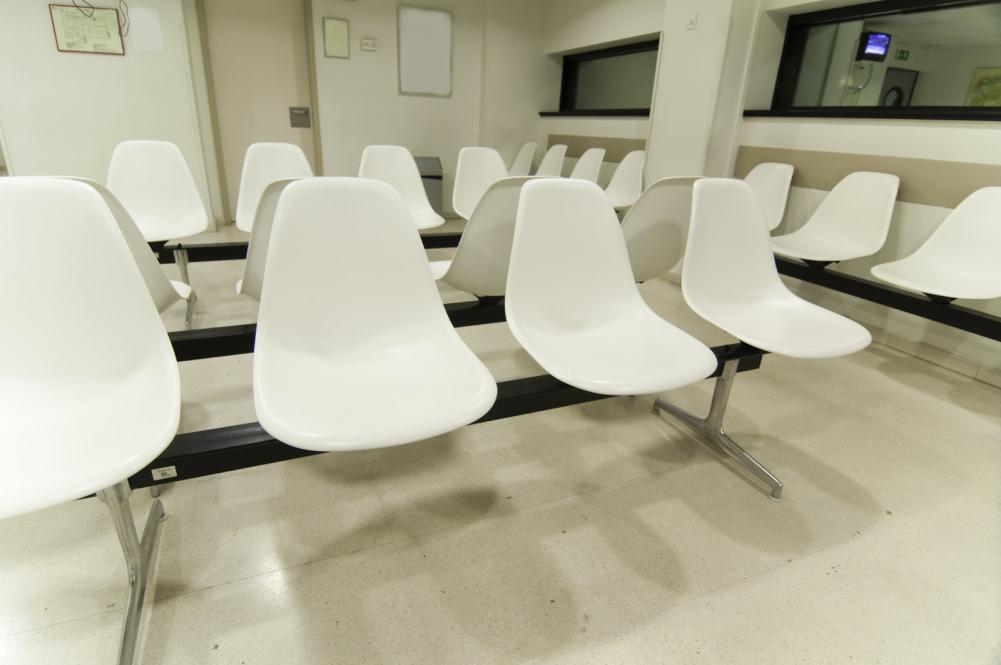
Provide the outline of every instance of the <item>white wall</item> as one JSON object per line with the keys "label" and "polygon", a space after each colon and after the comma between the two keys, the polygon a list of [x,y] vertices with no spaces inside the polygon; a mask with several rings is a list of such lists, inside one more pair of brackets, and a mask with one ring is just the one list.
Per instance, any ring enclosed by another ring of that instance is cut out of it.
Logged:
{"label": "white wall", "polygon": [[288,108],[292,106],[311,107],[305,4],[300,0],[203,0],[205,24],[214,101],[217,114],[223,171],[225,176],[229,216],[235,213],[244,152],[251,143],[266,141],[293,143],[301,148],[315,168],[313,129],[290,128]]}
{"label": "white wall", "polygon": [[[479,143],[484,8],[482,3],[465,0],[438,0],[423,2],[422,6],[446,9],[453,13],[453,73],[451,98],[441,98],[398,94],[397,55],[397,0],[369,0],[347,3],[340,0],[315,0],[313,7],[314,30],[316,35],[317,118],[322,142],[324,175],[356,175],[363,149],[372,144],[405,145],[415,156],[436,155],[440,157],[445,175],[444,204],[450,209],[452,183],[459,149]],[[351,59],[326,58],[323,53],[322,18],[326,16],[349,19],[350,23]],[[362,36],[379,39],[379,51],[360,51],[359,40]]]}
{"label": "white wall", "polygon": [[551,54],[593,48],[603,45],[609,45],[660,32],[664,14],[664,0],[547,0],[543,3],[546,11],[546,32],[545,51]]}
{"label": "white wall", "polygon": [[0,116],[11,171],[17,175],[73,174],[104,181],[111,152],[119,140],[148,138],[172,141],[178,145],[187,160],[207,206],[211,203],[195,102],[184,17],[180,0],[134,0],[130,5],[158,10],[163,34],[163,52],[149,53],[137,52],[126,37],[126,56],[61,53],[56,50],[47,2],[40,0],[4,0],[0,5],[0,80],[5,88],[0,98]]}

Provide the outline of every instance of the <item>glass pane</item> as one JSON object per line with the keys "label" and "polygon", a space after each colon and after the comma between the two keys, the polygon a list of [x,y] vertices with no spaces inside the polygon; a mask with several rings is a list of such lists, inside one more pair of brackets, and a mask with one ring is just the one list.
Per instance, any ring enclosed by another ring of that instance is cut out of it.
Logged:
{"label": "glass pane", "polygon": [[1001,3],[992,3],[965,7],[885,16],[812,27],[808,33],[793,100],[795,106],[1001,106]]}
{"label": "glass pane", "polygon": [[579,110],[610,109],[646,109],[650,107],[657,59],[657,50],[645,51],[582,61],[578,63],[576,97],[574,101],[574,107]]}

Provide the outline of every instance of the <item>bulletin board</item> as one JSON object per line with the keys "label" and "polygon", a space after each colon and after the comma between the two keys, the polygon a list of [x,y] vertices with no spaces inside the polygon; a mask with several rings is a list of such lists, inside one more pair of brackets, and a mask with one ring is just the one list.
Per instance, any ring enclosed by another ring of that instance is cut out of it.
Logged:
{"label": "bulletin board", "polygon": [[443,10],[404,6],[400,6],[398,16],[399,90],[401,94],[449,97],[452,91],[452,34],[453,18],[451,13]]}
{"label": "bulletin board", "polygon": [[116,55],[124,55],[125,51],[122,36],[118,9],[113,8],[81,7],[67,5],[49,4],[49,10],[57,48],[60,52],[71,52]]}

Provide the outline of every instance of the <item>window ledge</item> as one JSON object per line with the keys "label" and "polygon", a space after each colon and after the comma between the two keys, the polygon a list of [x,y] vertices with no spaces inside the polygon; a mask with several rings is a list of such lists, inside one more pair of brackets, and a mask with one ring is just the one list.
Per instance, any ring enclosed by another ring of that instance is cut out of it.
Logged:
{"label": "window ledge", "polygon": [[607,109],[605,110],[579,110],[557,111],[539,111],[540,117],[649,117],[650,113],[650,109]]}
{"label": "window ledge", "polygon": [[973,107],[843,107],[759,110],[745,110],[742,116],[753,118],[757,117],[772,118],[828,118],[843,119],[852,118],[875,119],[921,120],[997,121],[1001,121],[1001,108]]}

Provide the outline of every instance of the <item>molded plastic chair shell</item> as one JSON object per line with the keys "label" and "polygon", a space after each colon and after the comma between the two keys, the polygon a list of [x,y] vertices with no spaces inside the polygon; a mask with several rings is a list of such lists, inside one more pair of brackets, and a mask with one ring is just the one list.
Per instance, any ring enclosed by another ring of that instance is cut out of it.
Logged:
{"label": "molded plastic chair shell", "polygon": [[104,185],[90,179],[73,177],[68,179],[84,183],[93,188],[100,195],[112,214],[129,248],[157,309],[161,313],[180,300],[186,300],[191,296],[192,288],[184,282],[169,280],[161,268],[155,254],[124,207]]}
{"label": "molded plastic chair shell", "polygon": [[526,142],[520,149],[515,158],[508,172],[508,176],[525,176],[529,175],[537,148],[536,142]]}
{"label": "molded plastic chair shell", "polygon": [[585,390],[607,395],[635,395],[662,391],[693,383],[710,375],[718,367],[714,354],[703,344],[661,318],[647,306],[634,283],[618,220],[599,186],[585,181],[546,179],[525,184],[519,206],[505,301],[507,319],[514,336],[542,367],[559,380]]}
{"label": "molded plastic chair shell", "polygon": [[980,299],[1001,298],[1001,187],[986,187],[973,192],[952,211],[920,248],[908,257],[876,266],[871,269],[873,275],[896,286],[915,291],[947,298]]}
{"label": "molded plastic chair shell", "polygon": [[636,202],[643,192],[643,174],[645,162],[645,151],[639,150],[627,153],[614,172],[605,191],[610,203],[617,211],[630,207]]}
{"label": "molded plastic chair shell", "polygon": [[424,188],[416,162],[407,148],[400,146],[375,145],[364,148],[358,177],[377,180],[387,183],[396,190],[409,210],[412,219],[418,229],[426,229],[441,226],[445,220],[431,206]]}
{"label": "molded plastic chair shell", "polygon": [[187,237],[205,231],[208,226],[208,215],[188,166],[179,148],[169,141],[131,140],[119,143],[115,148],[110,161],[107,183],[107,187],[127,210],[147,241],[162,241]]}
{"label": "molded plastic chair shell", "polygon": [[754,192],[747,183],[735,179],[703,178],[694,184],[691,225],[683,264],[682,291],[689,306],[703,318],[743,341],[763,350],[799,358],[823,358],[849,354],[864,348],[872,341],[867,330],[853,321],[801,299],[788,290],[779,277],[770,247],[768,231]]}
{"label": "molded plastic chair shell", "polygon": [[518,206],[523,185],[537,177],[506,177],[492,184],[480,201],[463,231],[453,259],[449,261],[435,261],[431,263],[434,276],[463,291],[482,297],[503,296],[505,291]]}
{"label": "molded plastic chair shell", "polygon": [[171,345],[125,240],[102,197],[89,185],[66,178],[0,178],[0,234],[6,254],[0,264],[0,299],[4,303],[5,323],[0,328],[0,481],[0,519],[68,501],[111,487],[142,469],[160,454],[177,432],[180,406],[180,382]]}
{"label": "molded plastic chair shell", "polygon": [[878,252],[885,242],[893,214],[899,181],[896,175],[872,172],[855,172],[842,179],[828,194],[804,226],[792,233],[773,237],[772,244],[774,252],[784,256],[807,260],[833,262],[869,256]]}
{"label": "molded plastic chair shell", "polygon": [[579,179],[597,183],[606,150],[599,148],[590,148],[583,153],[576,163],[569,177],[572,179]]}
{"label": "molded plastic chair shell", "polygon": [[496,398],[497,387],[490,373],[462,341],[447,317],[429,270],[425,252],[404,203],[389,185],[371,180],[344,178],[316,178],[290,183],[280,197],[270,243],[260,308],[253,367],[254,402],[260,423],[271,435],[290,445],[317,451],[369,449],[407,443],[441,434],[471,423],[486,413]]}
{"label": "molded plastic chair shell", "polygon": [[537,170],[535,175],[542,176],[553,176],[558,177],[562,175],[567,146],[562,144],[556,144],[549,147],[544,155]]}
{"label": "molded plastic chair shell", "polygon": [[650,185],[626,214],[622,222],[622,227],[635,281],[642,282],[658,277],[676,266],[683,256],[691,213],[692,187],[699,177],[668,177],[659,180]]}
{"label": "molded plastic chair shell", "polygon": [[744,181],[752,187],[756,194],[761,205],[767,227],[771,231],[778,227],[783,220],[795,167],[789,164],[765,162],[757,165],[744,177]]}
{"label": "molded plastic chair shell", "polygon": [[507,176],[507,170],[501,156],[496,150],[486,147],[468,147],[460,150],[458,158],[453,191],[453,208],[456,214],[465,219],[469,219],[483,195],[493,183]]}
{"label": "molded plastic chair shell", "polygon": [[313,177],[313,171],[302,149],[295,144],[271,142],[253,143],[248,147],[244,157],[236,212],[236,227],[249,233],[252,229],[257,208],[264,190],[270,183],[281,180]]}
{"label": "molded plastic chair shell", "polygon": [[259,301],[261,297],[267,256],[275,215],[280,198],[285,188],[297,179],[282,179],[270,183],[261,194],[260,202],[256,209],[252,232],[249,241],[244,276],[237,285],[237,294],[248,296]]}

